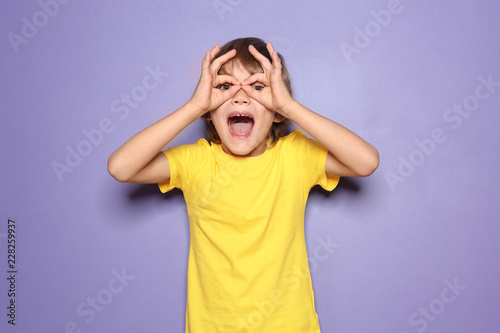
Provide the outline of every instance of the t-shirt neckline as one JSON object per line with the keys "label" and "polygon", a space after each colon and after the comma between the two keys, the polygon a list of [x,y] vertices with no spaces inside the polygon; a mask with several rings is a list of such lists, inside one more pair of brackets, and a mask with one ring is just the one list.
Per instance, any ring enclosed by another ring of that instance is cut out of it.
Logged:
{"label": "t-shirt neckline", "polygon": [[272,156],[276,146],[278,143],[277,141],[270,149],[268,140],[268,145],[263,153],[257,156],[245,157],[237,156],[226,153],[223,149],[221,144],[216,144],[218,143],[211,142],[211,146],[214,153],[218,160],[224,160],[224,161],[241,163],[250,164],[257,164],[266,163]]}

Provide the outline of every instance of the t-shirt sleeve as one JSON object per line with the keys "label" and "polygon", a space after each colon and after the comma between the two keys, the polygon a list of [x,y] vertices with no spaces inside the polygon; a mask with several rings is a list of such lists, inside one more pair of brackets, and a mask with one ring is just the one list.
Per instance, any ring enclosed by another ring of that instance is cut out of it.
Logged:
{"label": "t-shirt sleeve", "polygon": [[188,184],[192,176],[196,172],[195,168],[200,165],[200,159],[203,159],[204,153],[209,145],[207,141],[203,139],[199,139],[195,144],[181,145],[174,147],[172,147],[162,152],[164,153],[168,160],[170,171],[170,179],[167,181],[158,183],[159,188],[162,193],[168,192],[174,188],[178,188],[181,189]]}
{"label": "t-shirt sleeve", "polygon": [[340,178],[337,176],[333,177],[326,174],[325,168],[328,151],[322,144],[315,140],[309,138],[300,130],[296,129],[288,136],[295,153],[294,157],[299,166],[300,169],[305,171],[302,174],[307,186],[313,187],[315,185],[319,185],[326,190],[331,191],[338,185]]}

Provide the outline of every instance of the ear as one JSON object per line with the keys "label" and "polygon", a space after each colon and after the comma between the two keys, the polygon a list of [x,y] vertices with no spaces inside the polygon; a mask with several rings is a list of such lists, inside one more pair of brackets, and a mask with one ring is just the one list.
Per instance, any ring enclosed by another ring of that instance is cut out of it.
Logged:
{"label": "ear", "polygon": [[277,112],[275,112],[274,119],[273,121],[277,123],[283,122],[282,121],[286,118]]}

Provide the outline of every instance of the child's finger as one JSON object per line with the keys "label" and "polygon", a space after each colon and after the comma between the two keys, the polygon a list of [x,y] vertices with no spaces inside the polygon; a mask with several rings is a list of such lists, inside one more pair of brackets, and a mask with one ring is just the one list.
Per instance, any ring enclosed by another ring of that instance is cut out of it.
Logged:
{"label": "child's finger", "polygon": [[218,44],[214,46],[210,52],[211,54],[211,58],[212,60],[214,56],[215,58],[215,56],[220,50],[220,45]]}
{"label": "child's finger", "polygon": [[235,96],[237,92],[241,89],[241,86],[239,85],[233,85],[227,90],[221,90],[221,103],[219,104],[223,104],[234,96]]}
{"label": "child's finger", "polygon": [[231,86],[228,90],[223,93],[225,100],[227,100],[233,97],[242,87],[238,84]]}
{"label": "child's finger", "polygon": [[210,68],[215,73],[219,71],[223,64],[227,62],[236,55],[236,50],[234,49],[230,51],[221,56],[214,60],[213,61]]}
{"label": "child's finger", "polygon": [[272,67],[272,65],[268,58],[267,58],[263,55],[252,45],[249,46],[249,51],[254,57],[261,65],[266,72],[266,70],[269,71]]}
{"label": "child's finger", "polygon": [[234,85],[240,85],[239,81],[237,79],[230,75],[222,74],[224,75],[217,75],[216,79],[214,83],[214,86],[217,86],[221,84],[228,83]]}
{"label": "child's finger", "polygon": [[241,88],[247,95],[249,97],[255,100],[259,101],[259,92],[252,87],[248,85],[242,85]]}
{"label": "child's finger", "polygon": [[206,69],[208,69],[213,58],[219,51],[220,49],[220,47],[217,43],[210,51],[206,51],[205,56],[203,59],[202,64],[202,69],[208,68]]}
{"label": "child's finger", "polygon": [[208,70],[210,65],[211,55],[210,51],[206,51],[205,56],[202,61],[202,71],[204,71]]}
{"label": "child's finger", "polygon": [[272,56],[272,55],[275,51],[275,50],[271,42],[268,42],[266,46],[271,56]]}
{"label": "child's finger", "polygon": [[279,57],[278,53],[274,48],[274,47],[271,42],[268,42],[267,44],[267,48],[270,54],[272,59],[272,63],[275,68],[281,71],[282,67],[281,60]]}
{"label": "child's finger", "polygon": [[263,73],[255,73],[243,81],[242,80],[241,85],[251,85],[257,82],[264,83],[262,84],[266,85],[265,78],[265,74]]}
{"label": "child's finger", "polygon": [[[249,97],[268,107],[266,102],[265,99],[268,94],[263,92],[265,92],[265,90],[256,90],[254,86],[244,85],[242,85],[241,88]],[[268,90],[268,87],[263,88]]]}
{"label": "child's finger", "polygon": [[271,55],[273,60],[273,65],[275,68],[281,72],[282,68],[282,64],[278,54],[275,50],[274,53]]}

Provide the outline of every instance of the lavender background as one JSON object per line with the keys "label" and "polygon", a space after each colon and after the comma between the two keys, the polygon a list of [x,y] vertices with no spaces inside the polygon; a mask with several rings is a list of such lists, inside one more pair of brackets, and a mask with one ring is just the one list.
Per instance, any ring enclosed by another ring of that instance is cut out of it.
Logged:
{"label": "lavender background", "polygon": [[[105,169],[108,156],[129,137],[182,105],[193,94],[205,50],[238,37],[257,36],[271,42],[286,57],[297,101],[351,129],[377,146],[382,161],[376,173],[366,179],[344,179],[332,194],[313,189],[307,206],[306,230],[317,308],[323,333],[498,332],[500,303],[500,229],[498,225],[499,177],[495,176],[500,159],[494,142],[498,142],[500,89],[499,6],[497,1],[370,0],[366,1],[244,1],[238,0],[194,1],[39,1],[1,2],[1,161],[0,288],[0,332],[183,332],[188,244],[188,222],[181,191],[162,196],[155,185],[120,184],[111,178]],[[8,324],[7,219],[17,221],[16,327]],[[183,131],[170,145],[191,143],[204,134],[201,120]],[[257,313],[244,319],[257,328],[256,318],[267,314],[256,308]],[[156,80],[148,75],[152,71],[160,72]]]}

